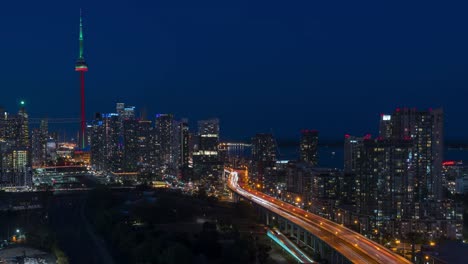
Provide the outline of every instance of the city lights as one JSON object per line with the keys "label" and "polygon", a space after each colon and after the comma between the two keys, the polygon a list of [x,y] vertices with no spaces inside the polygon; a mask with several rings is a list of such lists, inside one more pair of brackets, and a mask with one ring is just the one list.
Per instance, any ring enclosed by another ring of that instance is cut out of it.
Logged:
{"label": "city lights", "polygon": [[[468,93],[464,63],[467,34],[465,8],[457,5],[423,6],[411,3],[388,10],[381,0],[371,5],[348,4],[325,7],[314,2],[264,6],[256,3],[229,5],[225,3],[159,6],[151,1],[143,8],[129,8],[94,1],[89,14],[73,9],[73,5],[27,4],[18,9],[5,5],[3,9],[13,13],[5,18],[2,96],[0,126],[0,263],[8,250],[24,251],[15,260],[25,263],[36,249],[55,256],[57,262],[98,263],[124,262],[133,263],[180,263],[201,262],[226,263],[249,262],[268,263],[276,254],[301,263],[446,263],[467,252],[468,138],[464,101]],[[92,54],[96,70],[89,73],[88,60]]]}

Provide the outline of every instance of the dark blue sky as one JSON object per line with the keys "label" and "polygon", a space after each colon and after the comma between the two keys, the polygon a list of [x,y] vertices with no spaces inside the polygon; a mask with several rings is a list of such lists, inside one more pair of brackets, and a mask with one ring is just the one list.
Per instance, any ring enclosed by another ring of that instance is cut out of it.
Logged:
{"label": "dark blue sky", "polygon": [[323,138],[341,138],[344,133],[359,134],[377,131],[379,113],[405,106],[423,108],[445,107],[446,115],[446,134],[448,138],[465,138],[468,133],[467,103],[468,93],[468,28],[467,3],[448,3],[444,1],[328,1],[195,1],[191,0],[145,1],[61,1],[27,1],[2,2],[0,10],[0,47],[2,51],[0,70],[1,104],[14,113],[19,98],[26,98],[31,117],[77,117],[79,112],[79,95],[78,76],[73,67],[78,53],[78,23],[79,7],[83,8],[85,31],[85,54],[90,70],[86,75],[87,115],[90,119],[94,112],[111,112],[119,101],[147,109],[148,114],[171,112],[178,117],[187,117],[191,120],[220,117],[224,137],[234,139],[248,138],[257,132],[274,132],[279,138],[294,138],[302,128],[316,128]]}

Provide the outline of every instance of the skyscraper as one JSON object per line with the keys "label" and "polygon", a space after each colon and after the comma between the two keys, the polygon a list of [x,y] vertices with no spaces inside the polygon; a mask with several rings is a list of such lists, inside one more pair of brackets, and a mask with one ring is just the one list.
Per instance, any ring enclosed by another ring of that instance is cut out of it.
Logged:
{"label": "skyscraper", "polygon": [[360,214],[373,215],[377,226],[382,226],[384,221],[391,219],[412,218],[415,214],[413,207],[414,203],[412,190],[414,189],[413,180],[408,164],[413,149],[413,145],[410,139],[405,140],[401,139],[372,139],[368,138],[363,141],[362,157],[358,159],[359,168],[356,178],[356,190],[357,194],[356,203]]}
{"label": "skyscraper", "polygon": [[277,159],[277,153],[276,149],[277,147],[276,142],[272,134],[266,133],[260,133],[255,135],[252,139],[252,157],[253,161],[260,162],[267,164],[274,164]]}
{"label": "skyscraper", "polygon": [[300,149],[300,161],[309,163],[312,165],[317,166],[318,164],[318,131],[316,130],[302,130],[301,132]]}
{"label": "skyscraper", "polygon": [[18,134],[17,143],[18,147],[28,148],[30,147],[29,134],[29,119],[27,111],[26,113],[25,102],[21,100],[20,104],[20,108],[17,116],[18,128]]}
{"label": "skyscraper", "polygon": [[138,170],[137,164],[139,160],[139,152],[140,148],[139,144],[138,137],[140,133],[140,124],[138,120],[132,119],[125,119],[123,122],[123,143],[124,141],[123,150],[123,170],[126,172],[134,172]]}
{"label": "skyscraper", "polygon": [[431,200],[442,200],[442,168],[444,139],[443,138],[444,131],[443,130],[444,121],[442,109],[420,111],[414,108],[397,108],[392,116],[392,137],[395,139],[411,139],[413,142],[413,146],[411,170],[415,177],[416,185],[414,190],[416,199],[420,202]]}
{"label": "skyscraper", "polygon": [[219,123],[219,119],[215,118],[212,119],[203,120],[199,120],[198,123],[198,135],[216,135],[218,138],[220,133]]}
{"label": "skyscraper", "polygon": [[20,101],[20,108],[17,115],[10,115],[6,112],[3,113],[0,125],[0,158],[1,168],[0,185],[13,186],[28,186],[32,184],[31,155],[31,145],[29,137],[29,120],[24,101]]}
{"label": "skyscraper", "polygon": [[127,119],[134,119],[135,117],[135,106],[125,106],[125,103],[117,103],[116,106],[116,110],[122,122]]}
{"label": "skyscraper", "polygon": [[170,166],[173,159],[173,151],[172,144],[174,135],[173,134],[173,114],[157,114],[155,124],[156,133],[159,145],[159,164],[166,168]]}
{"label": "skyscraper", "polygon": [[194,173],[197,178],[208,178],[214,181],[219,179],[222,168],[222,163],[220,159],[219,150],[219,120],[215,118],[215,119],[202,120],[198,121],[198,128],[197,141],[196,148],[193,153]]}
{"label": "skyscraper", "polygon": [[350,174],[351,173],[358,173],[359,163],[363,154],[363,143],[364,137],[357,137],[346,134],[344,144],[344,173]]}
{"label": "skyscraper", "polygon": [[180,166],[185,167],[189,166],[190,154],[190,133],[188,124],[188,120],[184,119],[179,123],[180,129],[179,128],[180,138],[180,151],[179,162]]}
{"label": "skyscraper", "polygon": [[392,135],[392,116],[387,114],[381,114],[380,118],[379,133],[379,137],[387,139],[391,137]]}
{"label": "skyscraper", "polygon": [[252,139],[252,165],[249,169],[251,177],[257,180],[260,185],[273,187],[276,181],[275,178],[276,174],[274,172],[276,168],[277,152],[277,148],[276,141],[272,134],[266,133],[260,133],[255,135]]}
{"label": "skyscraper", "polygon": [[122,166],[123,152],[123,139],[121,136],[121,123],[119,119],[119,115],[115,113],[109,113],[105,114],[97,113],[92,123],[91,128],[92,133],[91,137],[91,164],[98,170],[119,172],[123,170]]}
{"label": "skyscraper", "polygon": [[345,171],[354,177],[354,187],[356,191],[356,213],[370,224],[369,228],[375,229],[382,235],[400,236],[410,232],[419,232],[424,236],[432,239],[436,237],[460,237],[460,219],[452,208],[456,207],[455,202],[443,198],[442,193],[443,121],[443,113],[442,109],[421,110],[405,108],[397,108],[392,115],[381,115],[379,131],[379,137],[372,139],[369,134],[361,138],[345,135]]}
{"label": "skyscraper", "polygon": [[40,124],[40,128],[36,128],[32,130],[31,137],[31,150],[32,162],[32,166],[40,166],[45,165],[47,158],[47,151],[48,129],[48,123],[47,119],[43,119]]}
{"label": "skyscraper", "polygon": [[146,120],[139,120],[138,137],[138,165],[141,167],[140,170],[145,171],[150,170],[151,165],[151,152],[153,147],[155,147],[151,145],[151,139],[153,131],[152,125],[152,121]]}

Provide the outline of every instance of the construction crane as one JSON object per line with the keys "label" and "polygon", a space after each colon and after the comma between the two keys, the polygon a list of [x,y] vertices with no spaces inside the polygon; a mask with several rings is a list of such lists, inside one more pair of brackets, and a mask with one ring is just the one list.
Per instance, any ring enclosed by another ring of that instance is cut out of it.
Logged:
{"label": "construction crane", "polygon": [[44,120],[49,124],[75,124],[80,123],[80,118],[29,118],[29,124],[41,124],[41,121]]}

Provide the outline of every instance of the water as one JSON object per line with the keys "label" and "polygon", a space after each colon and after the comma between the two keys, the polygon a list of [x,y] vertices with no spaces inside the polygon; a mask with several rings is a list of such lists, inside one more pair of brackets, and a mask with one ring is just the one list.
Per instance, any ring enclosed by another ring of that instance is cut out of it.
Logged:
{"label": "water", "polygon": [[[318,151],[319,159],[319,167],[338,168],[343,169],[344,161],[344,152],[343,147],[325,146],[320,146]],[[444,155],[444,160],[448,160],[463,161],[468,163],[468,149],[452,149],[446,149]],[[299,147],[280,147],[279,152],[279,159],[286,160],[297,160],[299,157]]]}
{"label": "water", "polygon": [[[343,168],[343,162],[344,156],[343,147],[320,146],[318,151],[319,159],[319,165],[322,167],[339,168]],[[299,147],[279,147],[279,159],[284,160],[297,160],[299,157]]]}

